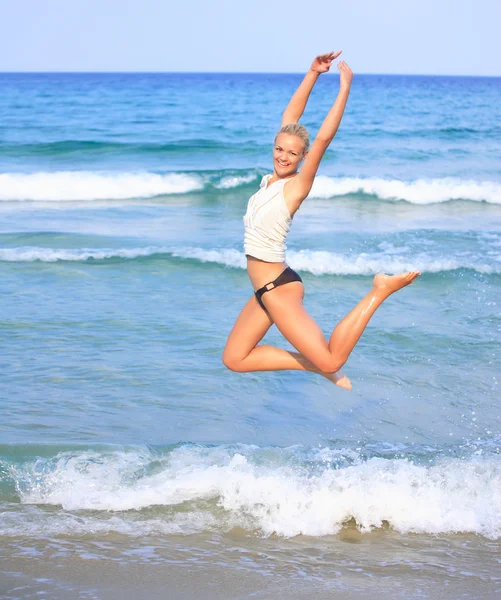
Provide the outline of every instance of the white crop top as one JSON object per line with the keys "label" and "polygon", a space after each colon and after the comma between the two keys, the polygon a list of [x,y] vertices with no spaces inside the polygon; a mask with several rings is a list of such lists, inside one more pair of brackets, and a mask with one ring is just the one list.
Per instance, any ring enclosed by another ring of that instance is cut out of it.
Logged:
{"label": "white crop top", "polygon": [[286,204],[283,191],[284,185],[289,179],[280,179],[267,186],[272,174],[263,177],[259,189],[249,200],[246,214],[243,219],[245,228],[244,245],[245,254],[267,262],[285,262],[285,240],[290,228],[292,219]]}

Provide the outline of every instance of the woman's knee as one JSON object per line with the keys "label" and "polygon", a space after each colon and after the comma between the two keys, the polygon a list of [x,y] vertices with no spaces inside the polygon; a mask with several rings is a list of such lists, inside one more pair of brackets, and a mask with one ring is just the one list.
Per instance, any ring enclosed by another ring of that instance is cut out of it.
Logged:
{"label": "woman's knee", "polygon": [[243,361],[230,352],[224,350],[222,357],[222,361],[225,366],[230,370],[236,372],[242,372],[246,370],[243,365]]}
{"label": "woman's knee", "polygon": [[331,354],[331,355],[323,357],[319,360],[315,362],[315,366],[323,372],[326,373],[335,373],[339,371],[344,365],[346,361],[340,357]]}

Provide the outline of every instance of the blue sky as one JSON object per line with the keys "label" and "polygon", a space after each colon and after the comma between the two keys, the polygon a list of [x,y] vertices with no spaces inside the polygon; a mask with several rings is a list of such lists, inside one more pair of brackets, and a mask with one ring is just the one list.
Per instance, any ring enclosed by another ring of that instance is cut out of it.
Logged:
{"label": "blue sky", "polygon": [[133,0],[0,0],[0,71],[180,71],[303,72],[315,54],[333,49],[344,49],[343,57],[356,73],[454,74],[501,76],[501,0],[366,0],[301,2],[297,0],[250,0],[243,2],[224,0]]}

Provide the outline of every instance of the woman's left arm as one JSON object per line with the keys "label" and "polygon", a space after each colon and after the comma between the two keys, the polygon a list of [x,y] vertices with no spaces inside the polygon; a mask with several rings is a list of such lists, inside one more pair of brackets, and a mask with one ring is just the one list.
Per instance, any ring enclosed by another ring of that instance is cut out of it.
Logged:
{"label": "woman's left arm", "polygon": [[353,77],[353,73],[347,64],[343,60],[337,65],[340,72],[340,89],[337,97],[324,121],[306,157],[303,165],[300,171],[291,181],[286,183],[284,191],[289,204],[295,205],[299,206],[304,199],[308,196],[314,181],[319,165],[324,154],[338,130],[345,109],[349,94]]}
{"label": "woman's left arm", "polygon": [[282,126],[298,122],[304,111],[311,92],[320,74],[328,72],[332,63],[341,53],[341,51],[318,55],[314,60],[309,70],[303,79],[301,83],[289,102],[282,116]]}

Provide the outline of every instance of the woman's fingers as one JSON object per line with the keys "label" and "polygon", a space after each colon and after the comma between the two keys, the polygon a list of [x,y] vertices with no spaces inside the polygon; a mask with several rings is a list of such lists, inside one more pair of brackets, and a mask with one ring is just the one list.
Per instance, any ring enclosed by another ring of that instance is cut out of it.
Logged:
{"label": "woman's fingers", "polygon": [[327,53],[316,56],[312,64],[312,69],[319,73],[324,73],[329,71],[331,66],[333,62],[343,51],[332,51]]}
{"label": "woman's fingers", "polygon": [[331,61],[338,57],[342,52],[342,51],[332,51],[327,53],[319,55],[316,58],[321,61]]}
{"label": "woman's fingers", "polygon": [[343,60],[338,63],[338,68],[340,72],[340,77],[341,85],[351,86],[351,83],[353,78],[353,74],[350,68]]}

